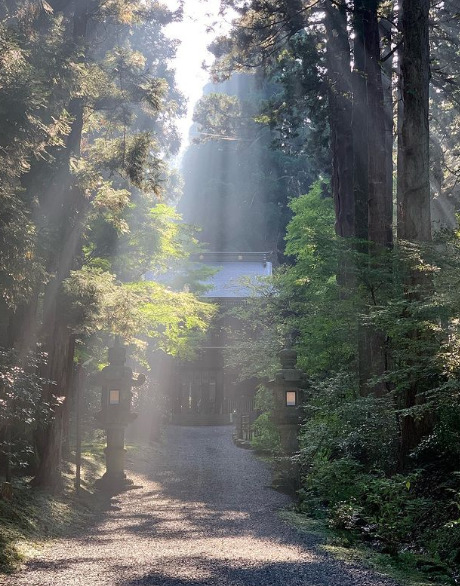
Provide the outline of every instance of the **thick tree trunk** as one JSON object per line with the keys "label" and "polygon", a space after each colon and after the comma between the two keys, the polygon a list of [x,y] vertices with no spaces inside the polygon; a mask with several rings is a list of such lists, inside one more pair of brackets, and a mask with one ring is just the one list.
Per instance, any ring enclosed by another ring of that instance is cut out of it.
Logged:
{"label": "thick tree trunk", "polygon": [[398,150],[398,239],[414,242],[426,242],[431,240],[430,188],[429,177],[429,37],[428,24],[429,0],[402,0],[402,29],[404,36],[404,45],[401,62],[401,93],[403,113],[400,130]]}
{"label": "thick tree trunk", "polygon": [[[367,11],[366,0],[356,0],[354,9],[353,24],[355,33],[354,46],[353,96],[353,182],[355,213],[355,236],[358,241],[357,248],[358,255],[358,273],[363,264],[367,264],[368,260],[369,218],[368,213],[369,191],[369,119],[366,74],[367,76],[366,31],[366,21]],[[368,330],[364,325],[358,324],[358,372],[359,386],[361,394],[367,394],[367,383],[372,373],[369,351]]]}
{"label": "thick tree trunk", "polygon": [[347,15],[345,1],[337,4],[327,0],[325,5],[326,11],[327,56],[329,90],[329,116],[331,137],[332,169],[331,187],[335,205],[336,219],[336,233],[343,237],[353,237],[355,232],[354,218],[355,214],[353,188],[353,148],[352,115],[351,58],[348,32],[347,27]]}
{"label": "thick tree trunk", "polygon": [[[72,99],[68,108],[73,120],[72,126],[56,177],[54,188],[50,190],[51,201],[44,203],[47,210],[47,222],[57,221],[60,237],[60,246],[50,252],[49,271],[55,275],[46,288],[44,299],[43,332],[42,336],[48,356],[48,360],[44,376],[53,383],[44,386],[42,395],[44,401],[54,404],[52,421],[37,433],[37,451],[39,458],[38,469],[33,484],[57,491],[61,485],[61,470],[62,448],[64,427],[68,424],[68,407],[65,402],[71,400],[70,395],[74,349],[74,339],[69,321],[68,310],[62,285],[72,269],[77,267],[81,252],[81,239],[88,203],[82,191],[74,184],[70,171],[70,160],[72,156],[79,156],[83,124],[84,106],[83,99]],[[73,35],[76,47],[84,47],[89,14],[89,2],[81,2],[76,6],[73,18]],[[58,211],[52,214],[51,207]]]}
{"label": "thick tree trunk", "polygon": [[368,211],[369,223],[369,240],[379,247],[391,247],[393,238],[392,231],[392,217],[393,211],[391,186],[388,185],[387,176],[388,160],[391,160],[392,151],[387,142],[387,127],[392,124],[386,121],[386,112],[380,62],[380,38],[377,14],[377,2],[375,2],[369,14],[367,25],[367,33],[365,37],[367,59],[366,63],[367,92],[369,119],[369,203]]}
{"label": "thick tree trunk", "polygon": [[[368,101],[369,123],[369,204],[368,208],[369,226],[369,240],[372,244],[370,252],[370,262],[373,269],[387,271],[387,260],[384,250],[390,248],[393,242],[393,232],[392,228],[393,212],[392,183],[387,174],[392,158],[392,143],[388,139],[388,127],[392,127],[392,113],[386,108],[380,57],[380,34],[377,13],[377,1],[372,7],[367,24],[369,29],[366,37]],[[370,376],[382,376],[388,368],[387,345],[386,334],[369,325],[366,332],[368,357]],[[388,390],[385,383],[380,382],[373,385],[366,384],[363,388],[364,392],[368,390],[378,396],[383,396]],[[378,302],[372,294],[373,303]],[[391,107],[391,91],[390,93],[390,109]]]}
{"label": "thick tree trunk", "polygon": [[[392,157],[386,135],[385,105],[380,62],[380,36],[377,14],[378,0],[356,0],[354,10],[354,27],[355,31],[354,56],[353,132],[355,215],[355,233],[359,240],[357,250],[360,254],[358,261],[362,270],[366,271],[370,267],[378,271],[384,257],[381,252],[392,245],[392,191],[387,178],[388,160]],[[365,395],[371,392],[379,396],[385,394],[387,390],[384,383],[370,384],[370,379],[381,376],[387,370],[386,336],[371,326],[360,325],[358,337],[358,363],[360,392]],[[370,292],[372,303],[376,302],[374,293]],[[363,307],[363,313],[369,308]]]}
{"label": "thick tree trunk", "polygon": [[[393,224],[393,152],[394,130],[393,78],[394,56],[390,55],[392,39],[392,25],[387,21],[383,19],[380,22],[381,37],[386,51],[381,71],[382,75],[384,119],[385,147],[385,160],[386,164],[385,173],[385,194],[390,200],[391,210],[388,210],[390,224]],[[388,17],[392,20],[395,18],[393,10]]]}
{"label": "thick tree trunk", "polygon": [[[367,64],[368,56],[366,50],[366,38],[368,15],[367,0],[356,0],[355,5],[353,23],[355,35],[354,44],[353,98],[353,181],[355,212],[355,238],[367,242],[369,237],[368,203],[369,199],[369,116],[368,109]],[[362,253],[367,253],[367,246],[364,242],[358,248]]]}
{"label": "thick tree trunk", "polygon": [[[48,285],[45,292],[42,338],[48,358],[44,377],[53,382],[43,388],[42,399],[54,405],[52,421],[37,435],[37,450],[40,464],[33,484],[59,490],[61,483],[60,467],[62,452],[63,431],[68,422],[68,407],[65,403],[71,400],[70,395],[74,349],[74,338],[69,317],[69,308],[62,286],[72,269],[78,268],[81,251],[81,238],[86,214],[87,202],[80,190],[69,183],[62,194],[63,204],[69,215],[62,218],[63,226],[61,248],[57,259],[53,259],[57,265],[54,278]],[[58,402],[54,401],[55,396],[59,398]]]}
{"label": "thick tree trunk", "polygon": [[60,490],[62,486],[61,466],[62,456],[62,444],[65,408],[70,381],[68,369],[66,367],[70,352],[68,331],[62,321],[57,320],[47,344],[48,354],[48,362],[45,374],[52,380],[52,384],[45,385],[42,392],[43,399],[53,406],[52,411],[52,420],[36,433],[36,446],[39,459],[37,472],[33,480],[33,485],[56,491]]}
{"label": "thick tree trunk", "polygon": [[[430,188],[429,171],[429,30],[428,26],[429,8],[429,0],[402,0],[402,30],[404,37],[404,45],[401,55],[401,107],[399,111],[401,118],[398,124],[398,239],[414,243],[423,243],[431,240]],[[401,420],[401,457],[405,458],[429,429],[429,422],[425,420],[417,421],[413,416],[404,416]],[[417,302],[430,287],[427,277],[419,271],[413,271],[408,280],[408,299]],[[424,389],[423,381],[418,381],[416,376],[400,399],[401,407],[406,409],[415,406],[419,401],[420,394]],[[408,335],[418,338],[424,334],[418,331],[413,331]],[[414,357],[414,366],[423,357]],[[414,293],[414,285],[418,288],[418,293]]]}

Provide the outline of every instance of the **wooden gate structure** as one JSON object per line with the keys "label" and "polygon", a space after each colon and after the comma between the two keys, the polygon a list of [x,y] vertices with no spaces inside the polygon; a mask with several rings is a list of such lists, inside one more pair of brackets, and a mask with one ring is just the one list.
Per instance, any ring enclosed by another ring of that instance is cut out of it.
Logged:
{"label": "wooden gate structure", "polygon": [[235,423],[243,414],[253,419],[255,393],[257,385],[257,380],[238,382],[236,373],[225,368],[223,353],[228,344],[226,329],[236,317],[228,317],[225,313],[228,308],[242,306],[252,294],[249,284],[255,282],[259,277],[270,276],[272,272],[272,263],[268,261],[269,253],[249,252],[211,252],[198,255],[193,260],[216,271],[206,282],[210,289],[202,296],[204,300],[216,303],[219,309],[205,341],[199,351],[196,359],[189,362],[175,360],[170,364],[167,385],[167,393],[170,399],[170,423],[178,425],[221,425]]}

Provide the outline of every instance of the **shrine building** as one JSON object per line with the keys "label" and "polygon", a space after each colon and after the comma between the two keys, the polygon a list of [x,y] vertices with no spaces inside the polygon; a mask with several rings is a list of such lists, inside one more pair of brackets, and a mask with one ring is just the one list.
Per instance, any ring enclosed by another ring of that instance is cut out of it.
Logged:
{"label": "shrine building", "polygon": [[210,327],[206,338],[199,350],[196,359],[189,362],[176,359],[169,361],[168,374],[163,378],[168,380],[168,395],[170,399],[170,423],[178,425],[222,425],[231,423],[234,415],[253,411],[254,398],[257,385],[257,380],[238,382],[236,373],[224,368],[224,351],[228,344],[226,330],[237,317],[225,315],[227,309],[246,303],[248,298],[253,295],[251,284],[256,284],[259,278],[272,275],[272,264],[268,259],[271,254],[256,252],[207,252],[196,256],[192,259],[214,270],[214,274],[203,283],[210,287],[202,296],[203,300],[215,302],[220,308]]}

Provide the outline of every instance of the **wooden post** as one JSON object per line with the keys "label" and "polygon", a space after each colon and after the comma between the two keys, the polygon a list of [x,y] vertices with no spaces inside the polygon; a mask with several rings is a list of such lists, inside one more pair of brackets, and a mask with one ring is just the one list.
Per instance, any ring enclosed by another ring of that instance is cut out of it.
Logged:
{"label": "wooden post", "polygon": [[81,424],[81,417],[82,401],[81,401],[83,392],[85,377],[85,371],[82,364],[78,363],[76,368],[75,385],[76,385],[75,392],[76,418],[76,466],[75,487],[77,494],[79,494],[81,485],[81,445],[82,441]]}
{"label": "wooden post", "polygon": [[7,446],[6,461],[5,480],[7,484],[10,484],[12,480],[11,463],[11,428],[9,424],[7,424],[5,433]]}

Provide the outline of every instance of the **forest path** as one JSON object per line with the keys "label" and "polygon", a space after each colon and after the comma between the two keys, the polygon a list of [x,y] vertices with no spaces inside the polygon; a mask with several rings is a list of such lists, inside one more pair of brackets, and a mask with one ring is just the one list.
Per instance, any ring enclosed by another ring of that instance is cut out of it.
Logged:
{"label": "forest path", "polygon": [[169,427],[163,447],[153,459],[141,453],[135,458],[129,475],[136,482],[133,488],[113,498],[109,509],[96,524],[77,536],[60,540],[45,548],[39,557],[30,561],[17,573],[0,582],[10,586],[135,586],[298,586],[394,586],[394,582],[354,566],[335,561],[317,549],[317,537],[298,533],[280,521],[276,511],[289,503],[289,498],[270,489],[270,471],[250,452],[233,446],[230,427],[209,427],[193,428]]}

